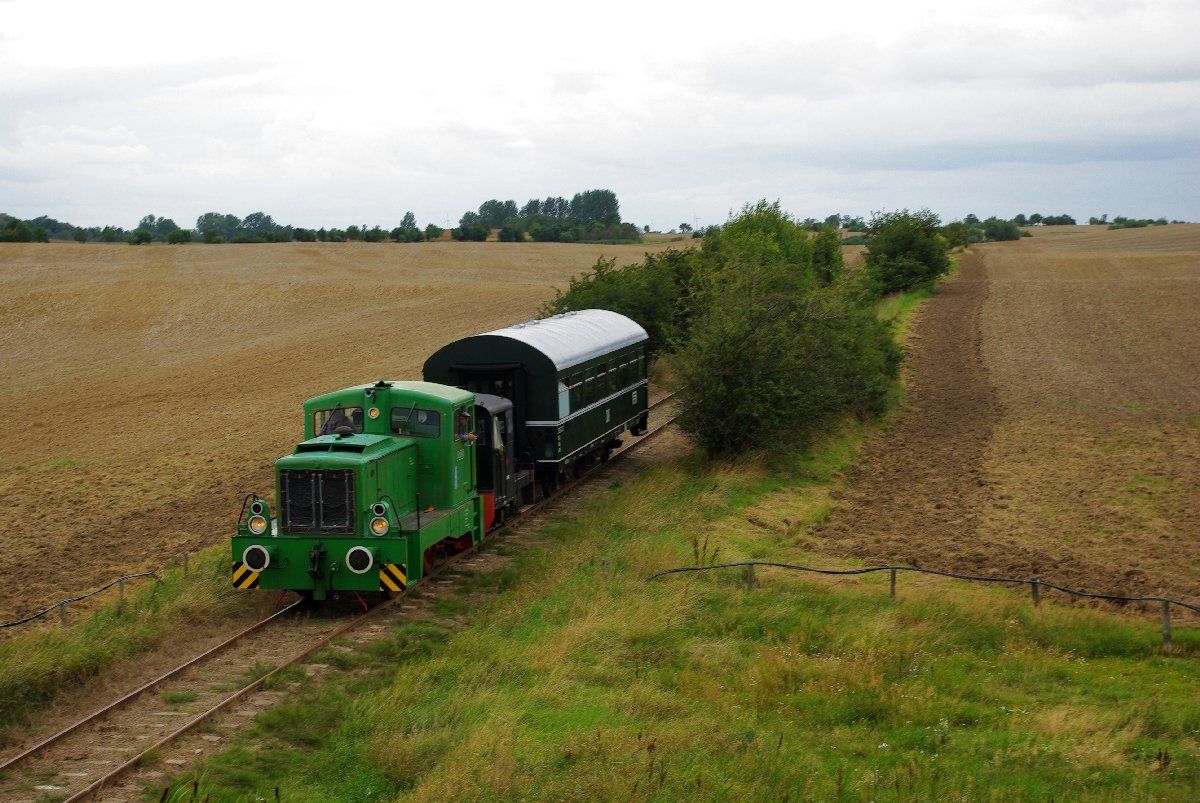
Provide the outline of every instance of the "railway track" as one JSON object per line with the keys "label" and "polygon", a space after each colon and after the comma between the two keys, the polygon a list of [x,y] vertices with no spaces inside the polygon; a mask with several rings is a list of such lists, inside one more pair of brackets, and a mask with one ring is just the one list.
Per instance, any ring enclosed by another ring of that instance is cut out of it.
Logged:
{"label": "railway track", "polygon": [[[85,800],[110,787],[132,769],[145,764],[166,747],[256,694],[269,706],[283,697],[283,693],[268,689],[272,679],[342,635],[374,619],[410,594],[407,590],[349,619],[300,615],[302,602],[298,601],[236,633],[229,638],[0,763],[0,799],[7,801]],[[608,461],[564,485],[553,495],[525,507],[513,523],[528,521],[527,516],[551,502],[560,501],[625,455],[645,444],[676,420],[673,414],[658,422],[658,414],[647,433],[614,452]],[[485,546],[497,542],[512,526],[506,523],[481,543],[437,565],[417,587],[417,591]],[[648,405],[651,413],[669,402],[674,394],[668,394]]]}

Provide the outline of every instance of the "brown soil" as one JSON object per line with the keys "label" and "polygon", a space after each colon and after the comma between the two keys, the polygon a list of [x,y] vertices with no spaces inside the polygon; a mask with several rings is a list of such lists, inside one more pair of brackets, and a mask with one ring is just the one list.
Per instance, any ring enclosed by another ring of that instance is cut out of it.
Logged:
{"label": "brown soil", "polygon": [[1043,578],[1085,590],[1132,595],[1164,593],[1200,603],[1200,359],[1200,225],[1114,231],[1061,227],[1019,242],[982,246],[964,257],[958,277],[943,284],[913,322],[905,404],[895,424],[870,439],[834,515],[818,532],[832,551],[876,561],[915,562],[925,567]]}
{"label": "brown soil", "polygon": [[553,290],[604,255],[631,262],[669,245],[608,246],[437,242],[417,245],[315,244],[201,246],[0,245],[0,394],[6,434],[0,443],[0,620],[32,610],[126,572],[160,566],[168,556],[222,542],[228,537],[243,493],[269,490],[272,460],[290,449],[301,431],[300,404],[318,393],[374,379],[418,377],[423,358],[449,340],[532,317]]}

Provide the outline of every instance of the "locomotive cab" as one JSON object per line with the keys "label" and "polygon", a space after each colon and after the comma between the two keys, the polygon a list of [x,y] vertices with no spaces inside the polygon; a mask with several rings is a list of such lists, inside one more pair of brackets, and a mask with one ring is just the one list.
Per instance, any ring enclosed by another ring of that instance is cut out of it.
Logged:
{"label": "locomotive cab", "polygon": [[319,396],[305,403],[305,440],[289,455],[276,460],[273,522],[266,500],[256,498],[242,518],[232,544],[233,582],[239,588],[269,588],[294,590],[318,600],[336,592],[399,591],[422,577],[439,557],[465,548],[483,538],[482,512],[475,481],[474,395],[452,387],[422,382],[379,382]]}

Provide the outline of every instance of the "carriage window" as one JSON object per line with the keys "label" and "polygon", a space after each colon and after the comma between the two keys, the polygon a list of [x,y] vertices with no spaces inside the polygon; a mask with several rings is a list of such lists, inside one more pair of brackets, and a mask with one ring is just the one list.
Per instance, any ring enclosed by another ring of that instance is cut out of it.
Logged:
{"label": "carriage window", "polygon": [[570,412],[570,391],[565,383],[559,381],[558,386],[558,410],[559,418],[565,418]]}
{"label": "carriage window", "polygon": [[440,433],[440,415],[438,411],[413,407],[393,407],[391,415],[391,430],[393,435],[401,435],[419,437],[438,437]]}
{"label": "carriage window", "polygon": [[344,407],[340,405],[331,409],[319,410],[314,413],[314,433],[321,435],[335,434],[337,429],[342,426],[348,426],[357,434],[361,434],[363,430],[363,411],[361,407]]}
{"label": "carriage window", "polygon": [[584,404],[583,397],[584,386],[581,376],[577,374],[568,379],[570,396],[570,406],[572,411],[576,411],[583,408]]}

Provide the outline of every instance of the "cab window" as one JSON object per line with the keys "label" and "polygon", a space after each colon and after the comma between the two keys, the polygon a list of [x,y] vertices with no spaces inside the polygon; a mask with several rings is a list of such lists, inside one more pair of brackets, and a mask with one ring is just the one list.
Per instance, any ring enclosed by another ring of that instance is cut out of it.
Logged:
{"label": "cab window", "polygon": [[393,435],[437,438],[440,434],[440,413],[436,410],[414,407],[393,407],[391,414],[391,431]]}
{"label": "cab window", "polygon": [[363,430],[363,407],[344,407],[340,405],[334,408],[319,410],[314,413],[314,422],[313,432],[317,435],[325,435],[336,434],[338,428],[344,426],[350,427],[355,434],[361,434]]}

